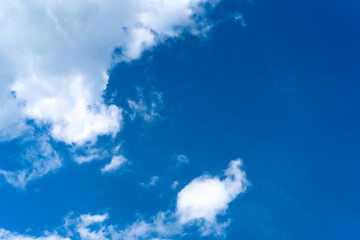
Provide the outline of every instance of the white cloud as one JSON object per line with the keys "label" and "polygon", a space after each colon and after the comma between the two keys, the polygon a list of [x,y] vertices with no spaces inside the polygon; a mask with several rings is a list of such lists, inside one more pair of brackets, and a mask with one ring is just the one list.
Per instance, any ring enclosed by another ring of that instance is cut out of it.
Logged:
{"label": "white cloud", "polygon": [[[244,171],[240,168],[242,164],[241,160],[235,160],[230,162],[229,166],[225,171],[225,176],[221,179],[220,177],[205,175],[196,178],[183,188],[178,194],[175,211],[169,210],[165,212],[161,211],[147,221],[141,217],[133,223],[121,229],[117,225],[107,224],[105,222],[109,217],[107,213],[94,215],[88,214],[81,215],[75,218],[69,217],[65,218],[65,223],[62,227],[65,231],[67,236],[75,239],[90,240],[94,239],[99,240],[105,239],[122,240],[141,240],[167,239],[187,234],[187,231],[193,226],[197,226],[202,236],[208,235],[225,236],[225,228],[230,224],[230,220],[221,223],[217,219],[217,215],[224,215],[229,203],[246,190],[248,182]],[[42,239],[47,240],[54,239],[67,239],[64,237],[60,237],[56,234],[54,238],[40,237],[32,237],[10,232],[0,228],[0,239]]]}
{"label": "white cloud", "polygon": [[41,177],[49,173],[54,171],[62,166],[62,160],[55,151],[52,147],[47,136],[41,136],[36,139],[35,143],[31,147],[26,150],[25,154],[22,155],[24,165],[28,165],[25,169],[16,171],[8,171],[0,169],[0,175],[3,175],[8,183],[9,183],[16,187],[24,189],[28,182]]}
{"label": "white cloud", "polygon": [[188,157],[184,154],[174,154],[172,157],[173,161],[175,162],[175,166],[173,167],[180,167],[181,165],[188,164],[190,161]]}
{"label": "white cloud", "polygon": [[182,226],[178,224],[171,214],[172,213],[166,212],[159,212],[158,214],[150,219],[150,221],[146,221],[141,219],[138,220],[134,223],[119,231],[112,231],[112,239],[131,240],[144,239],[142,240],[169,239],[173,237],[182,233]]}
{"label": "white cloud", "polygon": [[145,188],[149,188],[157,185],[158,181],[159,181],[159,177],[157,176],[152,176],[149,181],[150,182],[146,183],[142,182],[140,185]]}
{"label": "white cloud", "polygon": [[208,235],[212,228],[218,228],[217,232],[221,232],[221,227],[216,219],[218,215],[223,215],[227,209],[230,202],[234,200],[240,193],[245,192],[248,185],[248,182],[244,171],[240,169],[243,162],[239,159],[230,162],[229,167],[225,172],[225,178],[215,177],[204,175],[193,180],[178,193],[176,213],[179,218],[179,223],[184,224],[198,222],[202,223],[203,227],[202,231],[204,235]]}
{"label": "white cloud", "polygon": [[128,163],[128,159],[123,155],[121,153],[121,144],[119,144],[113,148],[112,151],[112,157],[110,163],[106,164],[102,169],[101,167],[101,172],[104,173],[109,172],[113,172],[117,170],[127,163]]}
{"label": "white cloud", "polygon": [[[0,131],[0,141],[11,140],[18,137],[27,131],[31,132],[32,128],[25,123],[25,119],[20,110],[22,104],[16,98],[12,93],[8,93],[4,92],[2,96],[2,90],[0,90]],[[0,77],[0,79],[0,89],[2,86]]]}
{"label": "white cloud", "polygon": [[162,94],[153,90],[149,96],[145,97],[142,90],[143,89],[137,88],[138,101],[130,100],[128,100],[128,105],[131,111],[130,116],[131,120],[135,120],[136,118],[140,118],[146,122],[149,123],[153,122],[159,118],[160,116],[159,112],[162,108],[163,107],[163,103]]}
{"label": "white cloud", "polygon": [[[142,53],[169,38],[177,37],[187,29],[196,35],[196,30],[207,27],[200,23],[204,14],[203,3],[217,4],[218,0],[180,0],[176,1],[160,0],[125,0],[121,1],[105,0],[80,0],[66,1],[50,0],[46,1],[30,0],[13,0],[11,1],[0,1],[0,141],[8,141],[25,135],[32,135],[33,126],[28,125],[28,120],[55,141],[61,141],[72,147],[79,148],[95,145],[98,137],[105,135],[114,137],[123,127],[123,111],[121,107],[105,102],[103,95],[108,83],[107,71],[120,61],[130,61],[140,58]],[[133,118],[140,117],[149,122],[156,120],[159,116],[158,112],[162,104],[161,94],[154,92],[149,103],[145,102],[140,96],[138,101],[129,100]],[[44,174],[40,171],[21,170],[17,172],[1,171],[9,182],[24,182]],[[76,161],[80,163],[94,160],[103,156],[90,151],[88,155],[74,155]],[[120,49],[121,55],[114,55],[114,49]]]}
{"label": "white cloud", "polygon": [[[92,240],[99,240],[108,239],[105,237],[108,233],[108,230],[103,226],[100,225],[108,218],[108,214],[98,215],[93,215],[85,214],[87,215],[82,215],[77,219],[76,230],[79,234],[81,239]],[[96,224],[101,226],[100,227],[96,230],[91,230],[91,226]]]}
{"label": "white cloud", "polygon": [[101,160],[105,158],[108,154],[108,152],[102,149],[96,148],[91,145],[86,145],[83,147],[79,148],[75,147],[73,150],[73,158],[76,163],[81,164],[90,162],[94,160]]}
{"label": "white cloud", "polygon": [[111,162],[105,165],[101,170],[102,173],[108,172],[115,171],[117,170],[127,162],[127,160],[124,156],[120,155],[112,157]]}
{"label": "white cloud", "polygon": [[171,185],[171,189],[174,190],[176,189],[179,183],[178,181],[174,181]]}
{"label": "white cloud", "polygon": [[153,176],[150,180],[149,184],[147,185],[152,186],[154,186],[158,183],[159,179],[159,177],[157,176]]}
{"label": "white cloud", "polygon": [[[34,119],[39,126],[46,124],[51,124],[51,136],[56,140],[71,144],[75,143],[81,145],[87,142],[95,142],[97,135],[114,135],[121,129],[122,115],[122,110],[113,105],[108,106],[102,103],[101,95],[97,96],[86,85],[91,84],[82,73],[63,77],[43,76],[35,75],[17,80],[14,84],[13,87],[19,97],[25,100],[26,104],[23,111],[27,118]],[[105,89],[105,82],[102,88]]]}
{"label": "white cloud", "polygon": [[235,12],[232,16],[235,21],[239,22],[242,26],[246,26],[246,23],[244,18],[242,14],[238,12]]}
{"label": "white cloud", "polygon": [[[62,1],[52,0],[44,2],[33,0],[25,1],[15,0],[10,2],[0,1],[0,8],[0,95],[0,121],[1,137],[10,139],[20,135],[26,128],[25,119],[33,119],[38,126],[50,125],[50,134],[56,140],[71,144],[83,145],[88,142],[94,142],[99,135],[114,135],[122,129],[122,109],[114,105],[105,104],[102,95],[107,86],[108,78],[105,73],[117,61],[129,61],[139,58],[143,52],[168,38],[180,35],[186,28],[195,29],[199,27],[192,16],[203,14],[201,5],[208,2],[214,4],[218,0],[187,0],[175,1],[159,0],[119,1],[105,0],[101,1],[87,0]],[[122,53],[114,62],[111,56],[115,48],[120,48]],[[17,126],[13,133],[7,130],[9,126]],[[11,91],[15,92],[14,97],[8,97]]]}
{"label": "white cloud", "polygon": [[44,236],[40,237],[36,237],[27,235],[19,234],[15,232],[11,232],[4,229],[0,228],[0,239],[5,240],[70,240],[70,238],[64,238],[55,233],[45,233]]}

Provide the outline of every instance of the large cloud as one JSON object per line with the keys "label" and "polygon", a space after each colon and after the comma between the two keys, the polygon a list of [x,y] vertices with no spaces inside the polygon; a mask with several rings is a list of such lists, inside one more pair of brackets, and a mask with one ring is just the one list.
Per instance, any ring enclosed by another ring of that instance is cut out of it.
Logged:
{"label": "large cloud", "polygon": [[73,218],[68,216],[63,227],[66,233],[64,237],[59,236],[57,232],[49,233],[48,231],[43,238],[39,237],[32,237],[10,232],[0,228],[0,239],[42,239],[47,240],[54,239],[66,239],[65,237],[69,237],[73,239],[92,240],[106,239],[133,240],[167,239],[181,236],[187,232],[188,228],[195,225],[203,236],[210,235],[221,236],[225,236],[225,229],[229,224],[229,220],[222,222],[216,219],[220,215],[224,215],[230,202],[234,200],[239,194],[245,192],[248,183],[245,172],[241,169],[242,161],[238,159],[230,162],[229,167],[225,170],[225,174],[222,178],[218,176],[203,175],[193,180],[180,191],[178,195],[175,211],[159,212],[153,217],[147,221],[141,218],[126,227],[122,229],[115,225],[106,223],[109,217],[107,213],[94,215],[86,214]]}
{"label": "large cloud", "polygon": [[[144,50],[148,49],[168,38],[178,36],[185,28],[196,29],[197,25],[193,17],[202,13],[202,4],[208,2],[215,3],[215,0],[179,0],[175,1],[161,0],[124,0],[120,1],[108,0],[82,0],[66,1],[50,0],[46,1],[36,0],[0,1],[0,93],[1,111],[0,127],[2,135],[9,138],[18,136],[20,130],[25,130],[24,119],[33,119],[39,125],[47,124],[51,126],[51,136],[55,139],[70,144],[83,144],[89,141],[95,141],[98,135],[116,134],[121,128],[122,112],[118,106],[104,104],[102,96],[108,80],[106,72],[116,61],[129,61],[139,58]],[[9,126],[17,126],[15,133],[4,133]],[[121,54],[111,58],[115,48],[121,49]]]}
{"label": "large cloud", "polygon": [[[107,71],[119,61],[129,62],[140,57],[143,51],[147,50],[169,38],[177,37],[186,29],[196,34],[203,25],[199,23],[204,11],[203,4],[216,4],[218,0],[76,0],[70,1],[48,0],[13,0],[11,1],[0,1],[0,141],[7,141],[32,132],[33,127],[39,128],[53,139],[75,147],[89,146],[95,143],[98,136],[105,135],[115,136],[123,126],[123,112],[120,106],[106,104],[103,97],[108,81]],[[130,107],[134,110],[133,117],[139,116],[149,121],[157,116],[154,103],[148,110],[140,99],[139,103],[130,100]],[[2,171],[2,174],[16,186],[23,186],[23,181],[15,181],[20,178],[30,180],[43,175],[42,173],[26,178],[24,174],[14,174]]]}

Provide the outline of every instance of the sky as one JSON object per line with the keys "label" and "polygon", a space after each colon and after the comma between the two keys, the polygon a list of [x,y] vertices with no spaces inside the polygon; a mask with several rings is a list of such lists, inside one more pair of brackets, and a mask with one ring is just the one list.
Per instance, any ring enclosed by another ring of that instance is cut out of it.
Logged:
{"label": "sky", "polygon": [[258,240],[287,239],[360,239],[360,123],[360,2],[353,0],[302,1],[264,0],[123,0],[25,1],[0,1],[0,239],[24,240],[97,239],[146,240],[185,239],[253,239]]}

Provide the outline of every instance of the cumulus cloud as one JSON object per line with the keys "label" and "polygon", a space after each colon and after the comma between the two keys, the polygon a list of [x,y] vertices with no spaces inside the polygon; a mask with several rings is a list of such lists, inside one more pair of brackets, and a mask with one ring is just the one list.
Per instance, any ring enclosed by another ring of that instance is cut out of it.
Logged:
{"label": "cumulus cloud", "polygon": [[109,217],[107,213],[94,215],[86,214],[74,218],[70,217],[65,218],[65,224],[61,227],[66,230],[63,238],[56,235],[41,237],[32,237],[10,232],[4,229],[0,229],[0,239],[30,239],[28,240],[37,239],[68,239],[64,237],[86,240],[112,239],[127,240],[136,240],[167,239],[186,234],[192,226],[196,226],[202,236],[210,235],[221,236],[225,236],[225,228],[230,224],[230,220],[223,222],[217,220],[217,216],[225,214],[230,202],[234,200],[239,194],[245,192],[248,183],[245,172],[241,169],[242,161],[238,159],[230,162],[229,166],[225,171],[224,176],[217,176],[203,175],[193,180],[178,193],[175,210],[161,211],[147,221],[141,217],[133,223],[124,228],[120,228],[116,225],[106,223]]}
{"label": "cumulus cloud", "polygon": [[25,118],[20,110],[22,105],[21,101],[17,100],[13,92],[6,92],[1,90],[2,86],[1,82],[2,80],[0,74],[0,114],[0,130],[0,142],[3,141],[11,140],[20,136],[25,132],[31,132],[33,127],[28,126],[25,121]]}
{"label": "cumulus cloud", "polygon": [[[119,106],[106,103],[103,96],[109,80],[107,71],[120,61],[128,62],[140,58],[142,53],[169,38],[175,38],[187,30],[195,34],[205,27],[201,20],[204,16],[204,4],[216,4],[219,0],[182,0],[178,1],[158,0],[125,0],[121,1],[105,0],[82,0],[66,1],[50,0],[46,1],[30,0],[14,0],[12,1],[0,1],[0,141],[7,141],[32,133],[33,125],[28,125],[29,121],[55,141],[63,142],[69,146],[84,147],[95,144],[99,136],[115,136],[123,128],[123,109]],[[132,111],[131,118],[141,118],[148,122],[153,121],[159,117],[158,111],[162,104],[161,94],[154,92],[148,104],[140,95],[138,100],[129,100],[128,104]],[[27,175],[33,175],[24,171],[16,172],[1,172],[8,179],[14,183],[14,179],[28,179]],[[87,162],[100,157],[96,152],[74,157],[78,163]]]}
{"label": "cumulus cloud", "polygon": [[[75,219],[75,227],[76,225],[75,231],[79,234],[80,238],[80,239],[95,240],[99,240],[108,239],[105,237],[108,233],[109,232],[107,228],[101,225],[107,218],[108,220],[108,216],[107,214],[99,215],[93,215],[87,214],[85,215],[81,215],[79,218]],[[96,230],[92,230],[91,227],[95,225],[99,226]],[[66,223],[69,224],[69,222]]]}
{"label": "cumulus cloud", "polygon": [[228,169],[225,172],[225,178],[221,179],[219,176],[214,177],[207,175],[200,176],[192,181],[181,190],[178,194],[176,212],[177,215],[181,224],[196,223],[202,223],[202,233],[205,235],[214,230],[219,234],[222,228],[227,226],[227,223],[219,225],[216,219],[218,215],[223,215],[227,209],[230,202],[234,200],[240,193],[245,192],[248,185],[245,172],[241,169],[242,161],[239,159],[230,162]]}
{"label": "cumulus cloud", "polygon": [[[122,109],[114,105],[105,104],[102,95],[108,83],[107,70],[117,61],[129,61],[139,58],[142,52],[170,37],[176,37],[186,29],[198,28],[193,16],[202,14],[202,4],[209,2],[215,4],[216,0],[192,0],[170,1],[163,0],[117,1],[106,0],[102,1],[85,0],[65,1],[50,0],[45,2],[16,0],[9,2],[0,2],[0,74],[1,88],[0,95],[1,109],[0,129],[3,137],[11,138],[20,135],[20,131],[25,129],[25,119],[33,119],[38,126],[49,125],[51,137],[69,144],[82,144],[93,141],[100,135],[115,135],[122,127]],[[18,126],[15,133],[6,132],[7,126]],[[121,49],[121,55],[113,55],[115,48]],[[8,96],[12,91],[13,97]]]}
{"label": "cumulus cloud", "polygon": [[220,180],[220,177],[213,177],[208,175],[204,175],[195,179],[179,192],[177,202],[177,213],[180,219],[180,222],[184,224],[194,220],[202,219],[209,222],[214,222],[217,215],[223,213],[228,208],[228,204],[240,193],[245,191],[248,184],[245,176],[245,172],[240,169],[242,163],[241,160],[235,160],[230,163],[229,167],[225,172],[225,178]]}

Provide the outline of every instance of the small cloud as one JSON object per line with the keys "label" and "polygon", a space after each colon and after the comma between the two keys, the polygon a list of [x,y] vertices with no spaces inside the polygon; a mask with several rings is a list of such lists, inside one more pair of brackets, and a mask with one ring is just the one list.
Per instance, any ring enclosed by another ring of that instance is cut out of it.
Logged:
{"label": "small cloud", "polygon": [[151,123],[155,121],[160,118],[160,114],[159,113],[163,107],[164,103],[163,105],[162,93],[156,91],[152,91],[150,95],[146,96],[143,93],[143,89],[139,88],[137,88],[137,94],[138,100],[136,101],[128,99],[128,105],[131,111],[131,113],[129,113],[130,119],[133,121],[138,118],[140,118],[146,122]]}
{"label": "small cloud", "polygon": [[112,172],[117,170],[127,162],[127,160],[124,156],[120,155],[118,156],[114,156],[111,161],[111,162],[105,165],[101,170],[102,173],[108,172]]}
{"label": "small cloud", "polygon": [[180,154],[176,156],[176,159],[179,164],[185,164],[189,163],[189,160],[187,156],[182,154]]}
{"label": "small cloud", "polygon": [[174,181],[171,186],[171,189],[174,190],[176,189],[179,183],[178,181]]}
{"label": "small cloud", "polygon": [[184,154],[174,154],[172,157],[173,161],[175,165],[174,167],[180,167],[181,165],[188,164],[190,161],[188,157]]}
{"label": "small cloud", "polygon": [[121,148],[121,144],[118,144],[118,145],[114,147],[113,152],[113,154],[115,154],[119,152]]}
{"label": "small cloud", "polygon": [[103,150],[92,146],[93,145],[88,145],[88,146],[81,148],[80,149],[77,145],[76,148],[78,148],[74,150],[75,153],[73,157],[75,162],[79,164],[87,163],[95,160],[99,160],[104,159],[107,155],[108,154],[107,152]]}
{"label": "small cloud", "polygon": [[142,182],[140,185],[145,188],[149,188],[157,185],[158,181],[159,181],[159,177],[158,176],[154,176],[152,177],[151,177],[148,183],[146,183]]}
{"label": "small cloud", "polygon": [[238,12],[237,12],[233,14],[232,17],[235,21],[239,22],[242,26],[246,26],[246,23],[244,19],[243,15]]}

